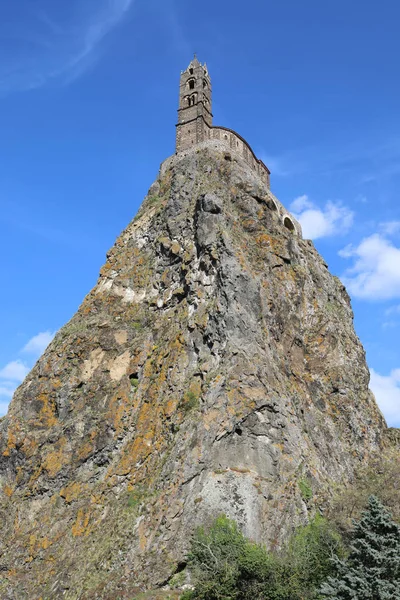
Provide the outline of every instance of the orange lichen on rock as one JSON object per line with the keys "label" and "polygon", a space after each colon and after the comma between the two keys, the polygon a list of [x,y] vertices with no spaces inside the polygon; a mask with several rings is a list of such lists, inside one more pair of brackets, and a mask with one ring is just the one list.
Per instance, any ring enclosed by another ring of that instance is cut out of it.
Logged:
{"label": "orange lichen on rock", "polygon": [[89,510],[85,509],[79,509],[78,512],[75,523],[73,525],[71,530],[74,537],[87,536],[89,532],[88,528],[90,520],[91,515]]}
{"label": "orange lichen on rock", "polygon": [[66,438],[61,438],[56,444],[56,449],[50,451],[44,458],[42,465],[43,469],[46,470],[50,477],[55,477],[60,470],[61,470],[63,466],[69,463],[70,457],[66,451],[67,442]]}

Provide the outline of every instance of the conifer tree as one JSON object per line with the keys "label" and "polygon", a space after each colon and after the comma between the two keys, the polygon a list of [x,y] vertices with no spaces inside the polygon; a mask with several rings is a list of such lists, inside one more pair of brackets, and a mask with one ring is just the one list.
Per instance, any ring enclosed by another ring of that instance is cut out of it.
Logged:
{"label": "conifer tree", "polygon": [[322,586],[321,594],[333,600],[400,600],[400,527],[392,520],[391,515],[375,496],[370,496],[368,504],[368,509],[364,512],[360,521],[355,523],[351,536],[350,554],[346,560],[334,559],[335,576],[328,578],[326,583]]}

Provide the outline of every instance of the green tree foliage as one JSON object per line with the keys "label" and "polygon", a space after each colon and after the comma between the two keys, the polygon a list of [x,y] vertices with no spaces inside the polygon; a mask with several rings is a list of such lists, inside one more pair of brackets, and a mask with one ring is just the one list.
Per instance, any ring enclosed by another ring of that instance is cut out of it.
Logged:
{"label": "green tree foliage", "polygon": [[234,522],[223,516],[218,518],[207,533],[203,528],[198,529],[192,543],[189,559],[189,566],[195,586],[195,590],[184,594],[184,600],[298,600],[315,599],[319,597],[317,593],[321,583],[332,570],[331,558],[334,553],[341,553],[340,538],[319,515],[308,525],[299,529],[284,553],[280,555],[269,553],[263,546],[253,543],[245,538]]}
{"label": "green tree foliage", "polygon": [[392,519],[391,515],[383,506],[376,497],[370,496],[368,504],[368,510],[364,512],[360,521],[356,522],[350,538],[351,542],[349,556],[344,561],[337,557],[334,559],[335,575],[329,577],[321,589],[322,595],[333,600],[400,600],[400,527]]}
{"label": "green tree foliage", "polygon": [[332,571],[332,557],[337,556],[344,557],[344,548],[340,536],[328,521],[318,513],[313,520],[307,525],[298,529],[290,541],[287,549],[282,558],[289,567],[296,584],[296,598],[307,599],[317,597],[314,592]]}

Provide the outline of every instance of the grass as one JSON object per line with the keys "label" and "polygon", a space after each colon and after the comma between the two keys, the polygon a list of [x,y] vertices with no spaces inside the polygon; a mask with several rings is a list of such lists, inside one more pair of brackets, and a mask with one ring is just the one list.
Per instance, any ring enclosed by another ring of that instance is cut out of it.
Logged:
{"label": "grass", "polygon": [[307,501],[311,499],[313,495],[313,492],[308,481],[304,478],[299,480],[298,484],[302,497],[304,501]]}

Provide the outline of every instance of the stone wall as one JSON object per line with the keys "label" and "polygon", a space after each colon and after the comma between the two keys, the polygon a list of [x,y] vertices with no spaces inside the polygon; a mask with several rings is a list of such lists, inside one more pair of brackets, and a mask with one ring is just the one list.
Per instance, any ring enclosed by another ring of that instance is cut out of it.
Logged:
{"label": "stone wall", "polygon": [[233,151],[239,154],[246,162],[259,176],[269,189],[270,187],[270,172],[267,166],[263,162],[262,160],[258,159],[249,144],[238,134],[233,130],[223,127],[213,126],[211,132],[212,139],[216,139],[226,144]]}

